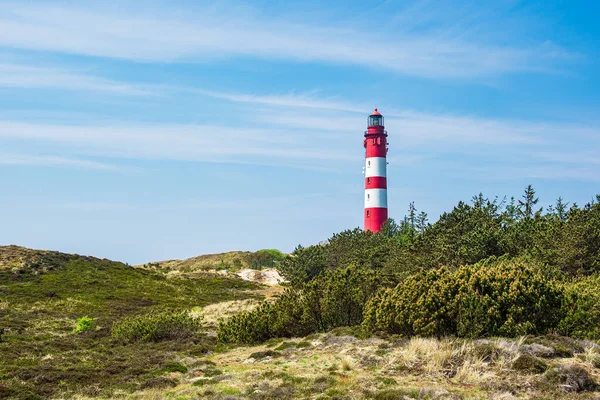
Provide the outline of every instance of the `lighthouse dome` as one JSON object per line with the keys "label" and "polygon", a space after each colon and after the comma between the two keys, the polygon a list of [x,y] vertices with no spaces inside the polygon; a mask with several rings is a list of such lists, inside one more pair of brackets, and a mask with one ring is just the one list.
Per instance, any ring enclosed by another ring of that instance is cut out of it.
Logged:
{"label": "lighthouse dome", "polygon": [[375,108],[373,113],[369,116],[368,121],[368,126],[382,126],[384,125],[384,121],[383,117],[379,111]]}

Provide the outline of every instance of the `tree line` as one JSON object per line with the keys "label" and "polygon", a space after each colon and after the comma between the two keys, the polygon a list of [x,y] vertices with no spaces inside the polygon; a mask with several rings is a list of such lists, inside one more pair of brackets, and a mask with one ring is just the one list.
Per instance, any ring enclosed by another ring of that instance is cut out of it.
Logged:
{"label": "tree line", "polygon": [[365,232],[360,229],[346,230],[317,245],[297,248],[279,264],[278,268],[290,285],[275,303],[265,303],[259,309],[240,314],[219,326],[218,337],[222,342],[254,343],[273,337],[298,336],[342,326],[361,326],[365,333],[381,332],[390,334],[477,337],[496,335],[510,336],[553,332],[577,337],[600,339],[600,293],[597,289],[600,281],[600,196],[581,207],[561,198],[545,210],[538,206],[539,200],[530,184],[519,199],[490,199],[480,194],[473,197],[470,202],[461,202],[433,223],[411,203],[407,214],[399,223],[388,219],[379,233]]}

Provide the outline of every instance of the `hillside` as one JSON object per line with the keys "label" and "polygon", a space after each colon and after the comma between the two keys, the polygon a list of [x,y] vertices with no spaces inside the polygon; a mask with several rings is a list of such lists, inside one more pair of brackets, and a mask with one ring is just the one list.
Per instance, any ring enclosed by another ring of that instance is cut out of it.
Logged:
{"label": "hillside", "polygon": [[26,272],[41,273],[63,268],[68,261],[79,260],[89,262],[98,262],[102,260],[94,257],[82,256],[74,254],[67,254],[54,251],[42,250],[34,250],[22,247],[12,245],[10,246],[0,246],[0,271],[7,270],[11,270],[14,272],[22,273]]}
{"label": "hillside", "polygon": [[284,254],[277,250],[271,249],[264,249],[256,252],[244,251],[234,251],[223,253],[202,255],[182,260],[168,260],[148,263],[139,266],[146,268],[157,268],[168,271],[172,270],[176,271],[185,272],[221,270],[238,271],[244,269],[254,269],[258,270],[264,268],[274,267],[284,258]]}
{"label": "hillside", "polygon": [[[122,263],[90,257],[27,249],[14,246],[6,246],[0,249],[0,398],[34,399],[68,397],[74,393],[110,396],[119,391],[133,391],[181,357],[204,354],[214,346],[214,338],[202,333],[183,340],[160,343],[136,343],[125,346],[110,335],[112,325],[129,317],[161,309],[195,309],[217,302],[248,299],[261,299],[260,286],[243,280],[203,273],[172,277],[157,272],[134,268]],[[78,318],[86,316],[94,319],[94,329],[78,334],[73,333]]]}

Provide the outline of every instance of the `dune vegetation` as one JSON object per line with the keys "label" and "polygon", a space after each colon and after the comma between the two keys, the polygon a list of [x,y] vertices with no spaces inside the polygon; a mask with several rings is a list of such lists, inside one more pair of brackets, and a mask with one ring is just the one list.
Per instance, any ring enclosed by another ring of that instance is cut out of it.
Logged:
{"label": "dune vegetation", "polygon": [[[600,196],[584,206],[569,205],[560,199],[545,211],[538,208],[534,189],[528,186],[521,200],[488,199],[479,194],[469,203],[462,202],[432,224],[411,204],[408,215],[398,223],[390,219],[379,234],[356,229],[338,233],[317,245],[297,248],[290,256],[272,250],[255,253],[263,261],[238,265],[242,253],[230,253],[134,267],[109,260],[8,246],[0,248],[0,399],[89,399],[93,398],[234,400],[245,399],[598,399],[600,388]],[[287,281],[269,287],[226,273],[243,268],[277,268]]]}
{"label": "dune vegetation", "polygon": [[[118,262],[8,246],[0,249],[0,398],[38,399],[69,397],[75,394],[94,396],[112,397],[120,391],[129,392],[151,384],[156,379],[173,368],[179,358],[185,355],[201,356],[212,351],[216,341],[199,328],[200,318],[195,322],[182,321],[190,309],[224,301],[263,298],[255,292],[259,286],[246,281],[201,273],[184,277],[168,277],[162,273],[132,267]],[[144,327],[156,330],[157,323],[161,323],[158,333],[149,334],[150,340],[129,340],[124,323],[138,323],[137,329],[144,326],[144,320],[132,320],[136,316],[151,320]],[[177,311],[186,313],[178,319],[172,317]],[[186,334],[182,335],[182,327],[187,328]],[[166,313],[166,321],[159,320]]]}

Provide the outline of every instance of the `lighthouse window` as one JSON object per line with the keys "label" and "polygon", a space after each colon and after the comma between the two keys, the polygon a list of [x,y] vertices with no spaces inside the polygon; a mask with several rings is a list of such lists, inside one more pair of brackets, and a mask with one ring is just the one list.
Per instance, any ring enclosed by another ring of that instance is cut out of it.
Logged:
{"label": "lighthouse window", "polygon": [[370,178],[367,178],[367,183],[370,184]]}
{"label": "lighthouse window", "polygon": [[370,194],[367,194],[367,200],[370,200]]}
{"label": "lighthouse window", "polygon": [[382,117],[380,116],[376,116],[370,116],[369,119],[369,125],[372,126],[381,126],[382,124]]}
{"label": "lighthouse window", "polygon": [[370,210],[367,210],[367,218],[370,217]]}
{"label": "lighthouse window", "polygon": [[368,167],[370,167],[370,159],[368,162]]}

